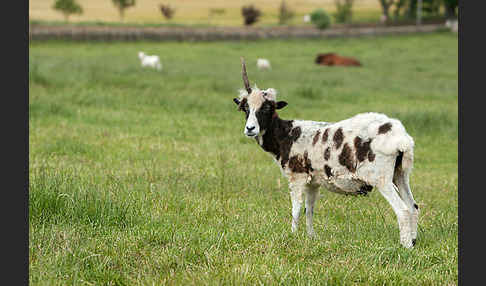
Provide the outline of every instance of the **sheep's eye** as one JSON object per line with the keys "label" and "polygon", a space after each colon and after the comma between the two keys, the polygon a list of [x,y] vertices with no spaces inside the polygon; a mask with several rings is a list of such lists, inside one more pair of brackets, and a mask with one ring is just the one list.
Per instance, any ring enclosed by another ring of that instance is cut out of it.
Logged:
{"label": "sheep's eye", "polygon": [[239,109],[240,110],[246,112],[248,111],[248,104],[245,102],[244,104],[240,104]]}

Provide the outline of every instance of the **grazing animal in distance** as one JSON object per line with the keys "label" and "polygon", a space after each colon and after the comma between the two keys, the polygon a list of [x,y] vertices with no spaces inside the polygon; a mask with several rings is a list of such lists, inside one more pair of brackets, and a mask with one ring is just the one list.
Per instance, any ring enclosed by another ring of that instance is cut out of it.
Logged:
{"label": "grazing animal in distance", "polygon": [[141,62],[141,66],[144,67],[152,67],[158,70],[161,70],[162,68],[162,64],[161,64],[159,56],[155,55],[146,55],[144,52],[140,51],[139,53],[138,51],[138,56]]}
{"label": "grazing animal in distance", "polygon": [[411,192],[409,180],[413,164],[414,142],[399,120],[390,118],[383,114],[371,112],[358,114],[350,118],[336,122],[327,122],[304,120],[285,120],[280,118],[276,111],[286,107],[288,102],[276,100],[277,91],[272,88],[264,89],[250,88],[244,60],[242,57],[242,72],[245,89],[239,91],[239,97],[233,99],[239,110],[245,113],[246,122],[243,132],[248,138],[253,138],[262,149],[270,155],[288,180],[292,207],[291,232],[297,231],[301,207],[305,199],[305,208],[307,232],[308,236],[314,236],[313,219],[314,206],[319,194],[319,188],[323,187],[329,191],[349,195],[366,195],[376,187],[391,206],[397,218],[401,244],[407,248],[413,247],[416,241],[419,210]]}
{"label": "grazing animal in distance", "polygon": [[457,33],[458,31],[458,20],[456,19],[447,19],[445,23],[445,26],[451,30],[453,32]]}
{"label": "grazing animal in distance", "polygon": [[318,54],[315,60],[315,63],[320,65],[335,66],[361,66],[362,64],[357,60],[353,58],[341,56],[335,53],[328,53],[324,54]]}
{"label": "grazing animal in distance", "polygon": [[270,69],[271,69],[270,61],[268,59],[260,58],[258,59],[257,60],[257,67],[259,70]]}

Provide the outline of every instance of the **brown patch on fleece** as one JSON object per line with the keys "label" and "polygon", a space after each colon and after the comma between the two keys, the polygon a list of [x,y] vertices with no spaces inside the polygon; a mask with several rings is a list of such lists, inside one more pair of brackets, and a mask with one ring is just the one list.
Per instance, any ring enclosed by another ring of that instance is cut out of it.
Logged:
{"label": "brown patch on fleece", "polygon": [[313,171],[315,170],[312,167],[312,163],[310,159],[309,157],[308,159],[308,152],[306,151],[304,152],[304,156],[305,168],[307,169],[307,173],[309,173]]}
{"label": "brown patch on fleece", "polygon": [[329,160],[330,156],[330,147],[327,147],[324,153],[324,158],[325,160]]}
{"label": "brown patch on fleece", "polygon": [[303,156],[299,155],[295,155],[293,156],[289,159],[289,163],[288,165],[291,170],[296,173],[309,173],[313,171],[311,161],[308,157],[308,153],[306,150],[303,155]]}
{"label": "brown patch on fleece", "polygon": [[330,178],[332,175],[332,168],[327,165],[326,163],[324,166],[325,172],[327,177]]}
{"label": "brown patch on fleece", "polygon": [[349,171],[354,173],[356,170],[355,166],[355,162],[351,148],[349,147],[347,143],[345,143],[342,150],[341,154],[339,156],[339,163],[347,168]]}
{"label": "brown patch on fleece", "polygon": [[370,146],[372,139],[367,140],[369,141],[362,142],[362,140],[358,135],[354,140],[354,144],[356,151],[356,158],[361,162],[365,160],[368,156],[371,151]]}
{"label": "brown patch on fleece", "polygon": [[342,131],[342,128],[340,128],[334,133],[333,140],[336,145],[336,149],[339,149],[344,139],[344,135]]}
{"label": "brown patch on fleece", "polygon": [[295,156],[290,157],[288,164],[289,169],[296,173],[305,173],[305,170],[304,165],[302,161],[302,158],[297,155],[293,155]]}
{"label": "brown patch on fleece", "polygon": [[388,123],[386,123],[380,126],[378,130],[378,134],[384,134],[390,131],[392,127],[392,125],[389,121]]}
{"label": "brown patch on fleece", "polygon": [[297,140],[300,136],[302,132],[301,129],[302,128],[298,126],[294,128],[293,128],[290,134],[290,136],[293,142],[296,142]]}
{"label": "brown patch on fleece", "polygon": [[312,145],[314,146],[317,142],[319,139],[320,134],[320,130],[319,129],[313,139]]}
{"label": "brown patch on fleece", "polygon": [[375,155],[372,151],[371,148],[368,154],[368,159],[370,162],[374,161],[375,157]]}
{"label": "brown patch on fleece", "polygon": [[327,128],[323,134],[322,139],[321,139],[323,144],[327,142],[328,137],[329,133],[329,128]]}

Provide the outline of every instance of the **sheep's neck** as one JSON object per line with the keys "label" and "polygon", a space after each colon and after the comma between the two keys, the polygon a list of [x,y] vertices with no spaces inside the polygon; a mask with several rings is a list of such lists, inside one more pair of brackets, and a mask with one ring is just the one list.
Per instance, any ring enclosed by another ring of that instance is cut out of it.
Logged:
{"label": "sheep's neck", "polygon": [[285,168],[285,164],[288,162],[290,150],[294,141],[300,136],[300,129],[295,133],[296,129],[292,129],[293,125],[293,120],[281,120],[275,112],[273,118],[269,128],[265,132],[261,138],[261,140],[257,138],[257,141],[264,151],[268,152],[274,155],[277,160],[281,160],[282,167]]}

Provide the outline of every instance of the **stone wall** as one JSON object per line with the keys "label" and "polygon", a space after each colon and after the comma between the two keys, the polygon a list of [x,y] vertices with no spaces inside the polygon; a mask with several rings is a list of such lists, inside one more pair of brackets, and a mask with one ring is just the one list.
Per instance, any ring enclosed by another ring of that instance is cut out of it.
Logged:
{"label": "stone wall", "polygon": [[354,37],[359,36],[384,35],[429,32],[444,30],[444,24],[430,24],[418,26],[413,25],[409,26],[397,26],[387,27],[383,26],[369,27],[335,28],[320,30],[310,27],[273,27],[269,28],[255,27],[218,27],[202,28],[180,27],[117,27],[95,26],[50,26],[34,25],[30,26],[29,37],[32,40],[42,40],[57,39],[81,41],[132,41],[143,40],[166,41],[203,41],[226,40],[250,40],[274,38],[316,38],[339,37]]}

